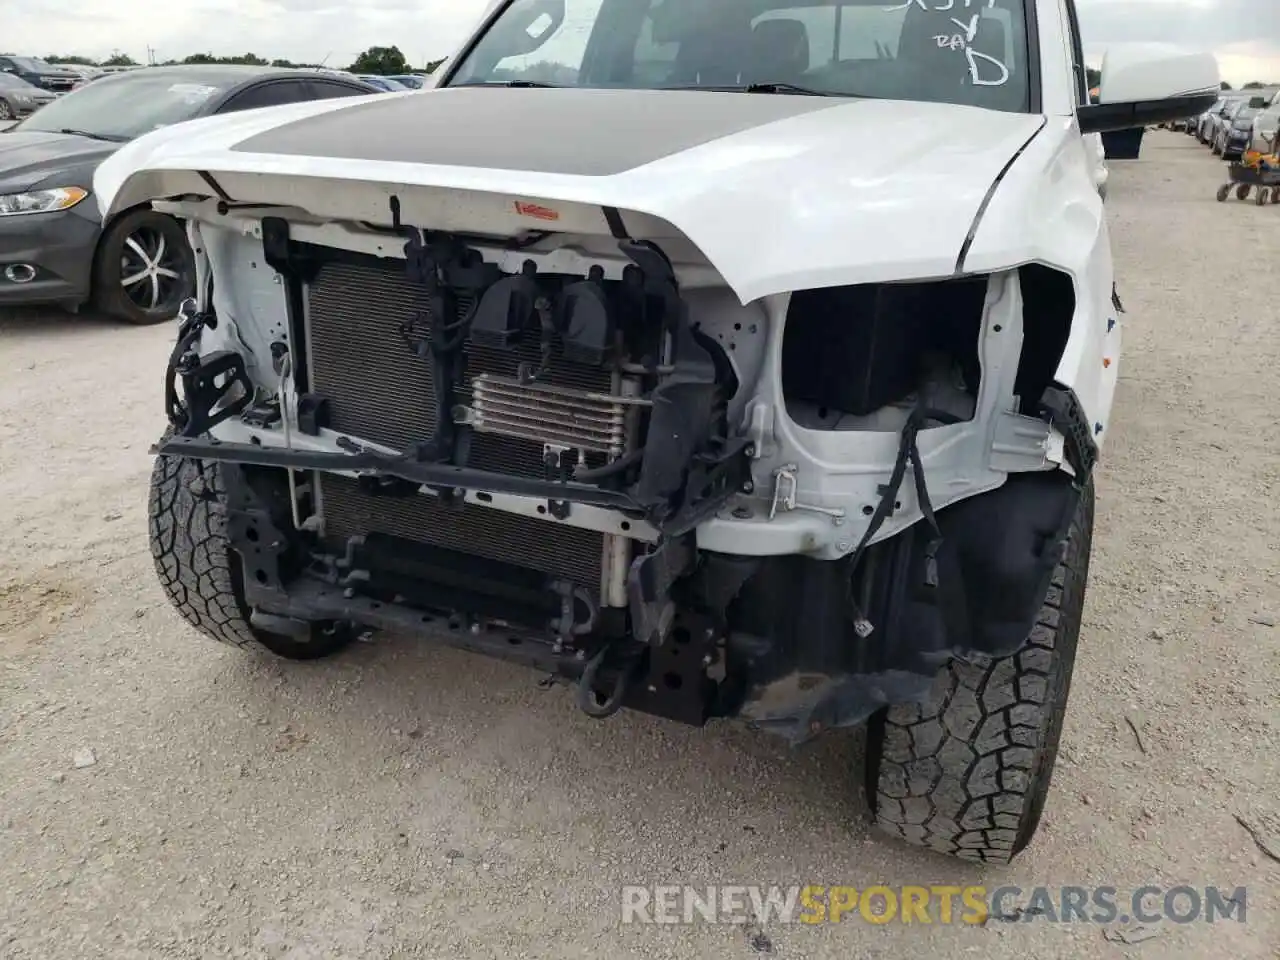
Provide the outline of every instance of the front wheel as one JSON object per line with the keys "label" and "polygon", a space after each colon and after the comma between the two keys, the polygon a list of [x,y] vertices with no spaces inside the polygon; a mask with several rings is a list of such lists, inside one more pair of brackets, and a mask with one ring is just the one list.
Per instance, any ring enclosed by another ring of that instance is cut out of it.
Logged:
{"label": "front wheel", "polygon": [[171,604],[188,623],[209,639],[236,647],[269,651],[288,660],[313,660],[337,652],[353,639],[351,631],[340,625],[316,624],[309,639],[303,640],[263,632],[250,624],[250,611],[244,600],[243,576],[239,555],[232,549],[227,537],[226,496],[220,464],[162,455],[155,459],[151,480],[149,538],[156,574]]}
{"label": "front wheel", "polygon": [[874,720],[868,731],[868,795],[878,827],[901,840],[973,861],[1008,864],[1030,841],[1037,830],[1051,781],[1068,700],[1085,595],[1092,536],[1094,498],[1092,480],[1083,491],[1063,557],[1053,575],[1048,595],[1023,649],[1009,657],[952,662],[941,670],[926,703],[891,706]]}
{"label": "front wheel", "polygon": [[195,270],[193,256],[182,225],[172,217],[149,210],[137,210],[122,217],[110,225],[99,244],[94,271],[94,299],[96,308],[109,315],[136,325],[148,325],[174,319],[182,301],[193,295]]}
{"label": "front wheel", "polygon": [[7,100],[0,98],[0,122],[5,121],[10,121],[15,119],[15,112],[13,107],[9,104]]}

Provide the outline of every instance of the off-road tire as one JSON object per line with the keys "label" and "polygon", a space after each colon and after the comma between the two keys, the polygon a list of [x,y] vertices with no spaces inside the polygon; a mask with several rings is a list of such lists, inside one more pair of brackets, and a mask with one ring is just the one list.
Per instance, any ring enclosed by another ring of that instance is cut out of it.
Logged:
{"label": "off-road tire", "polygon": [[244,600],[241,563],[226,538],[226,500],[220,464],[161,455],[154,461],[149,499],[149,538],[157,576],[172,605],[186,621],[212,640],[247,650],[265,650],[293,661],[317,659],[335,653],[351,640],[350,631],[316,629],[308,642],[265,632],[250,625],[250,611]]}
{"label": "off-road tire", "polygon": [[876,717],[868,729],[867,794],[877,826],[901,840],[968,860],[1006,864],[1029,843],[1038,827],[1052,776],[1068,700],[1088,574],[1095,496],[1091,480],[1083,492],[1062,560],[1054,572],[1047,597],[1024,648],[1014,656],[971,662],[953,661],[940,671],[926,704],[894,705]]}

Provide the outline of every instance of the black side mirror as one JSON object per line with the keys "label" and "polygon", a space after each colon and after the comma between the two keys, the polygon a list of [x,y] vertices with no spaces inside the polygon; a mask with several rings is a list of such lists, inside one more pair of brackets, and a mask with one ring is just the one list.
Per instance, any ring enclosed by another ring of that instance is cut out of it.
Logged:
{"label": "black side mirror", "polygon": [[1077,115],[1082,133],[1102,133],[1119,131],[1166,122],[1191,115],[1211,104],[1211,94],[1201,93],[1154,100],[1094,104],[1077,108]]}

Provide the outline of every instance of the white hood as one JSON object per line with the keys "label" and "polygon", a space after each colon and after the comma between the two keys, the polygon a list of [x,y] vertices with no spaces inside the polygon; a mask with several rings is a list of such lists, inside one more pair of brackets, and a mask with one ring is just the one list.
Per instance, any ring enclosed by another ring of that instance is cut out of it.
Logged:
{"label": "white hood", "polygon": [[1044,117],[945,104],[683,91],[449,88],[430,92],[302,104],[200,120],[154,132],[127,145],[98,167],[94,188],[105,217],[155,199],[200,193],[244,203],[295,206],[317,218],[389,224],[391,195],[398,197],[406,224],[428,228],[511,234],[532,229],[609,233],[608,209],[619,211],[628,234],[655,238],[684,236],[698,248],[744,303],[771,294],[826,285],[951,276],[1001,174],[1044,124]]}

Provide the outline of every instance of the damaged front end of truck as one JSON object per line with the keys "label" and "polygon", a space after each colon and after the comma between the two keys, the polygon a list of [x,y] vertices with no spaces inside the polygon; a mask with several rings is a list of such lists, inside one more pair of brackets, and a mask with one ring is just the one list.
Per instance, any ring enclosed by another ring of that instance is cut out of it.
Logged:
{"label": "damaged front end of truck", "polygon": [[[595,210],[609,234],[432,230],[416,225],[392,192],[382,222],[330,222],[222,199],[178,200],[201,265],[200,296],[186,306],[165,382],[170,429],[155,452],[216,472],[241,603],[255,631],[305,645],[340,629],[406,632],[523,664],[576,685],[578,706],[598,718],[628,707],[691,724],[737,716],[798,742],[829,728],[860,724],[883,706],[922,700],[948,660],[1007,656],[1023,646],[1044,603],[1097,452],[1090,427],[1072,393],[1053,380],[1073,323],[1071,277],[1041,265],[934,280],[857,283],[773,293],[744,304],[684,236],[632,236],[650,218],[610,206]],[[538,205],[511,200],[522,215]]]}

